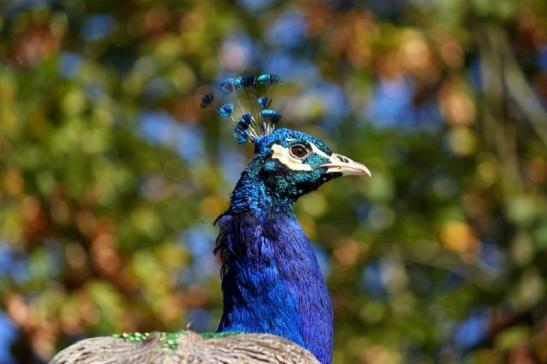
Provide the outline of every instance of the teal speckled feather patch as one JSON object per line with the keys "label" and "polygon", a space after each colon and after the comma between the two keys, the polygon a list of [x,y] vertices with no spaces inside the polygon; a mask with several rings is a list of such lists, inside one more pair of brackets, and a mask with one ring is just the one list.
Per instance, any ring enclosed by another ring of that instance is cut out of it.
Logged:
{"label": "teal speckled feather patch", "polygon": [[[176,350],[178,346],[178,340],[181,335],[185,335],[185,331],[179,331],[177,332],[160,332],[160,341],[162,348],[167,349]],[[127,342],[137,343],[141,343],[145,341],[149,338],[151,334],[147,332],[143,333],[137,332],[132,333],[125,333],[113,335],[113,337],[120,338]]]}
{"label": "teal speckled feather patch", "polygon": [[242,332],[205,332],[200,334],[204,339],[213,339],[220,338],[237,335],[242,334]]}
{"label": "teal speckled feather patch", "polygon": [[[178,341],[181,335],[185,335],[186,331],[179,331],[175,332],[159,332],[159,338],[162,348],[166,349],[175,350],[178,348]],[[127,342],[136,343],[141,343],[145,341],[150,338],[151,333],[145,332],[144,333],[138,332],[134,332],[130,333],[126,333],[116,334],[112,337],[120,338]],[[240,332],[206,332],[199,334],[205,339],[214,339],[237,335],[242,333]]]}
{"label": "teal speckled feather patch", "polygon": [[133,333],[128,333],[114,334],[113,337],[120,338],[127,342],[139,343],[145,341],[150,335],[151,334],[146,332],[146,333],[135,332]]}
{"label": "teal speckled feather patch", "polygon": [[181,335],[185,335],[185,331],[180,331],[176,332],[161,332],[160,335],[160,340],[162,348],[174,350],[176,350],[178,346],[178,340]]}

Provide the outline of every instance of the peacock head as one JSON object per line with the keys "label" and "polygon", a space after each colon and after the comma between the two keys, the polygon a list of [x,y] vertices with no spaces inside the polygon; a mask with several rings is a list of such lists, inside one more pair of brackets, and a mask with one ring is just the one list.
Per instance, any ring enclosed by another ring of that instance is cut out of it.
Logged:
{"label": "peacock head", "polygon": [[[280,81],[278,76],[267,74],[257,76],[248,76],[227,79],[218,85],[220,96],[231,97],[230,101],[219,104],[217,111],[221,118],[235,121],[234,136],[239,143],[249,142],[254,144],[255,154],[250,161],[236,190],[243,189],[246,195],[252,195],[244,183],[248,180],[258,182],[266,194],[282,200],[295,201],[299,196],[316,189],[324,183],[334,178],[346,175],[372,175],[366,166],[340,154],[333,153],[329,147],[320,139],[302,132],[284,128],[275,129],[282,116],[270,108],[271,100],[267,95],[270,86]],[[203,96],[201,106],[206,107],[215,102],[217,98],[213,92]],[[237,97],[240,92],[245,93],[245,97]]]}
{"label": "peacock head", "polygon": [[293,200],[306,193],[314,190],[324,183],[334,178],[345,175],[370,175],[368,168],[362,164],[356,162],[347,157],[332,152],[330,148],[321,140],[303,132],[282,128],[274,131],[270,134],[259,139],[255,144],[255,153],[247,168],[247,173],[254,175],[261,179],[268,190],[273,191],[280,196],[289,198]]}

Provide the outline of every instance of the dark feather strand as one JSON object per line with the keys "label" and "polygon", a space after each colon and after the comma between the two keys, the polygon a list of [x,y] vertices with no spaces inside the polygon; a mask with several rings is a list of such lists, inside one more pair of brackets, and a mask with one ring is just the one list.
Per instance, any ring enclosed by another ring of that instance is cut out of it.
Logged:
{"label": "dark feather strand", "polygon": [[209,106],[214,100],[214,95],[212,92],[208,92],[210,93],[205,94],[202,99],[200,104],[201,108],[205,108]]}
{"label": "dark feather strand", "polygon": [[253,87],[255,84],[255,77],[251,76],[241,76],[236,78],[234,82],[236,89],[239,89]]}

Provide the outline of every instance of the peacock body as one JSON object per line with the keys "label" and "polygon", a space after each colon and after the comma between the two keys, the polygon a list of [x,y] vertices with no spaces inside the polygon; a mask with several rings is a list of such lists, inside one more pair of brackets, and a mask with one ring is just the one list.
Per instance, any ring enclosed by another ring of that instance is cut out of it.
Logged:
{"label": "peacock body", "polygon": [[[234,136],[239,143],[250,142],[254,144],[254,155],[233,190],[229,209],[215,221],[220,230],[215,251],[220,254],[222,262],[221,272],[224,310],[217,332],[205,338],[187,330],[177,333],[127,334],[116,337],[105,337],[83,340],[62,351],[53,358],[51,363],[276,363],[330,363],[333,349],[333,313],[327,287],[310,242],[305,235],[293,212],[293,205],[299,197],[314,190],[331,179],[345,175],[371,175],[366,166],[333,152],[319,139],[299,131],[274,128],[282,117],[270,107],[271,101],[267,95],[269,86],[278,82],[279,78],[273,75],[263,74],[256,77],[240,77],[226,80],[219,85],[219,94],[209,93],[202,100],[202,107],[209,107],[224,97],[231,97],[234,101],[221,104],[216,108],[220,117],[235,120]],[[239,95],[252,102],[244,106]]]}

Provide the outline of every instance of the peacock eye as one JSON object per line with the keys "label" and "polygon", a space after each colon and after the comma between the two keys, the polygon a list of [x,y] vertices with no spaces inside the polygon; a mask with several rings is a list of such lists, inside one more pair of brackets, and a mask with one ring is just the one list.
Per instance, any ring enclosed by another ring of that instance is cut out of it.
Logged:
{"label": "peacock eye", "polygon": [[303,145],[301,144],[297,144],[290,147],[290,154],[294,157],[300,159],[301,159],[307,156],[309,153],[308,149]]}

